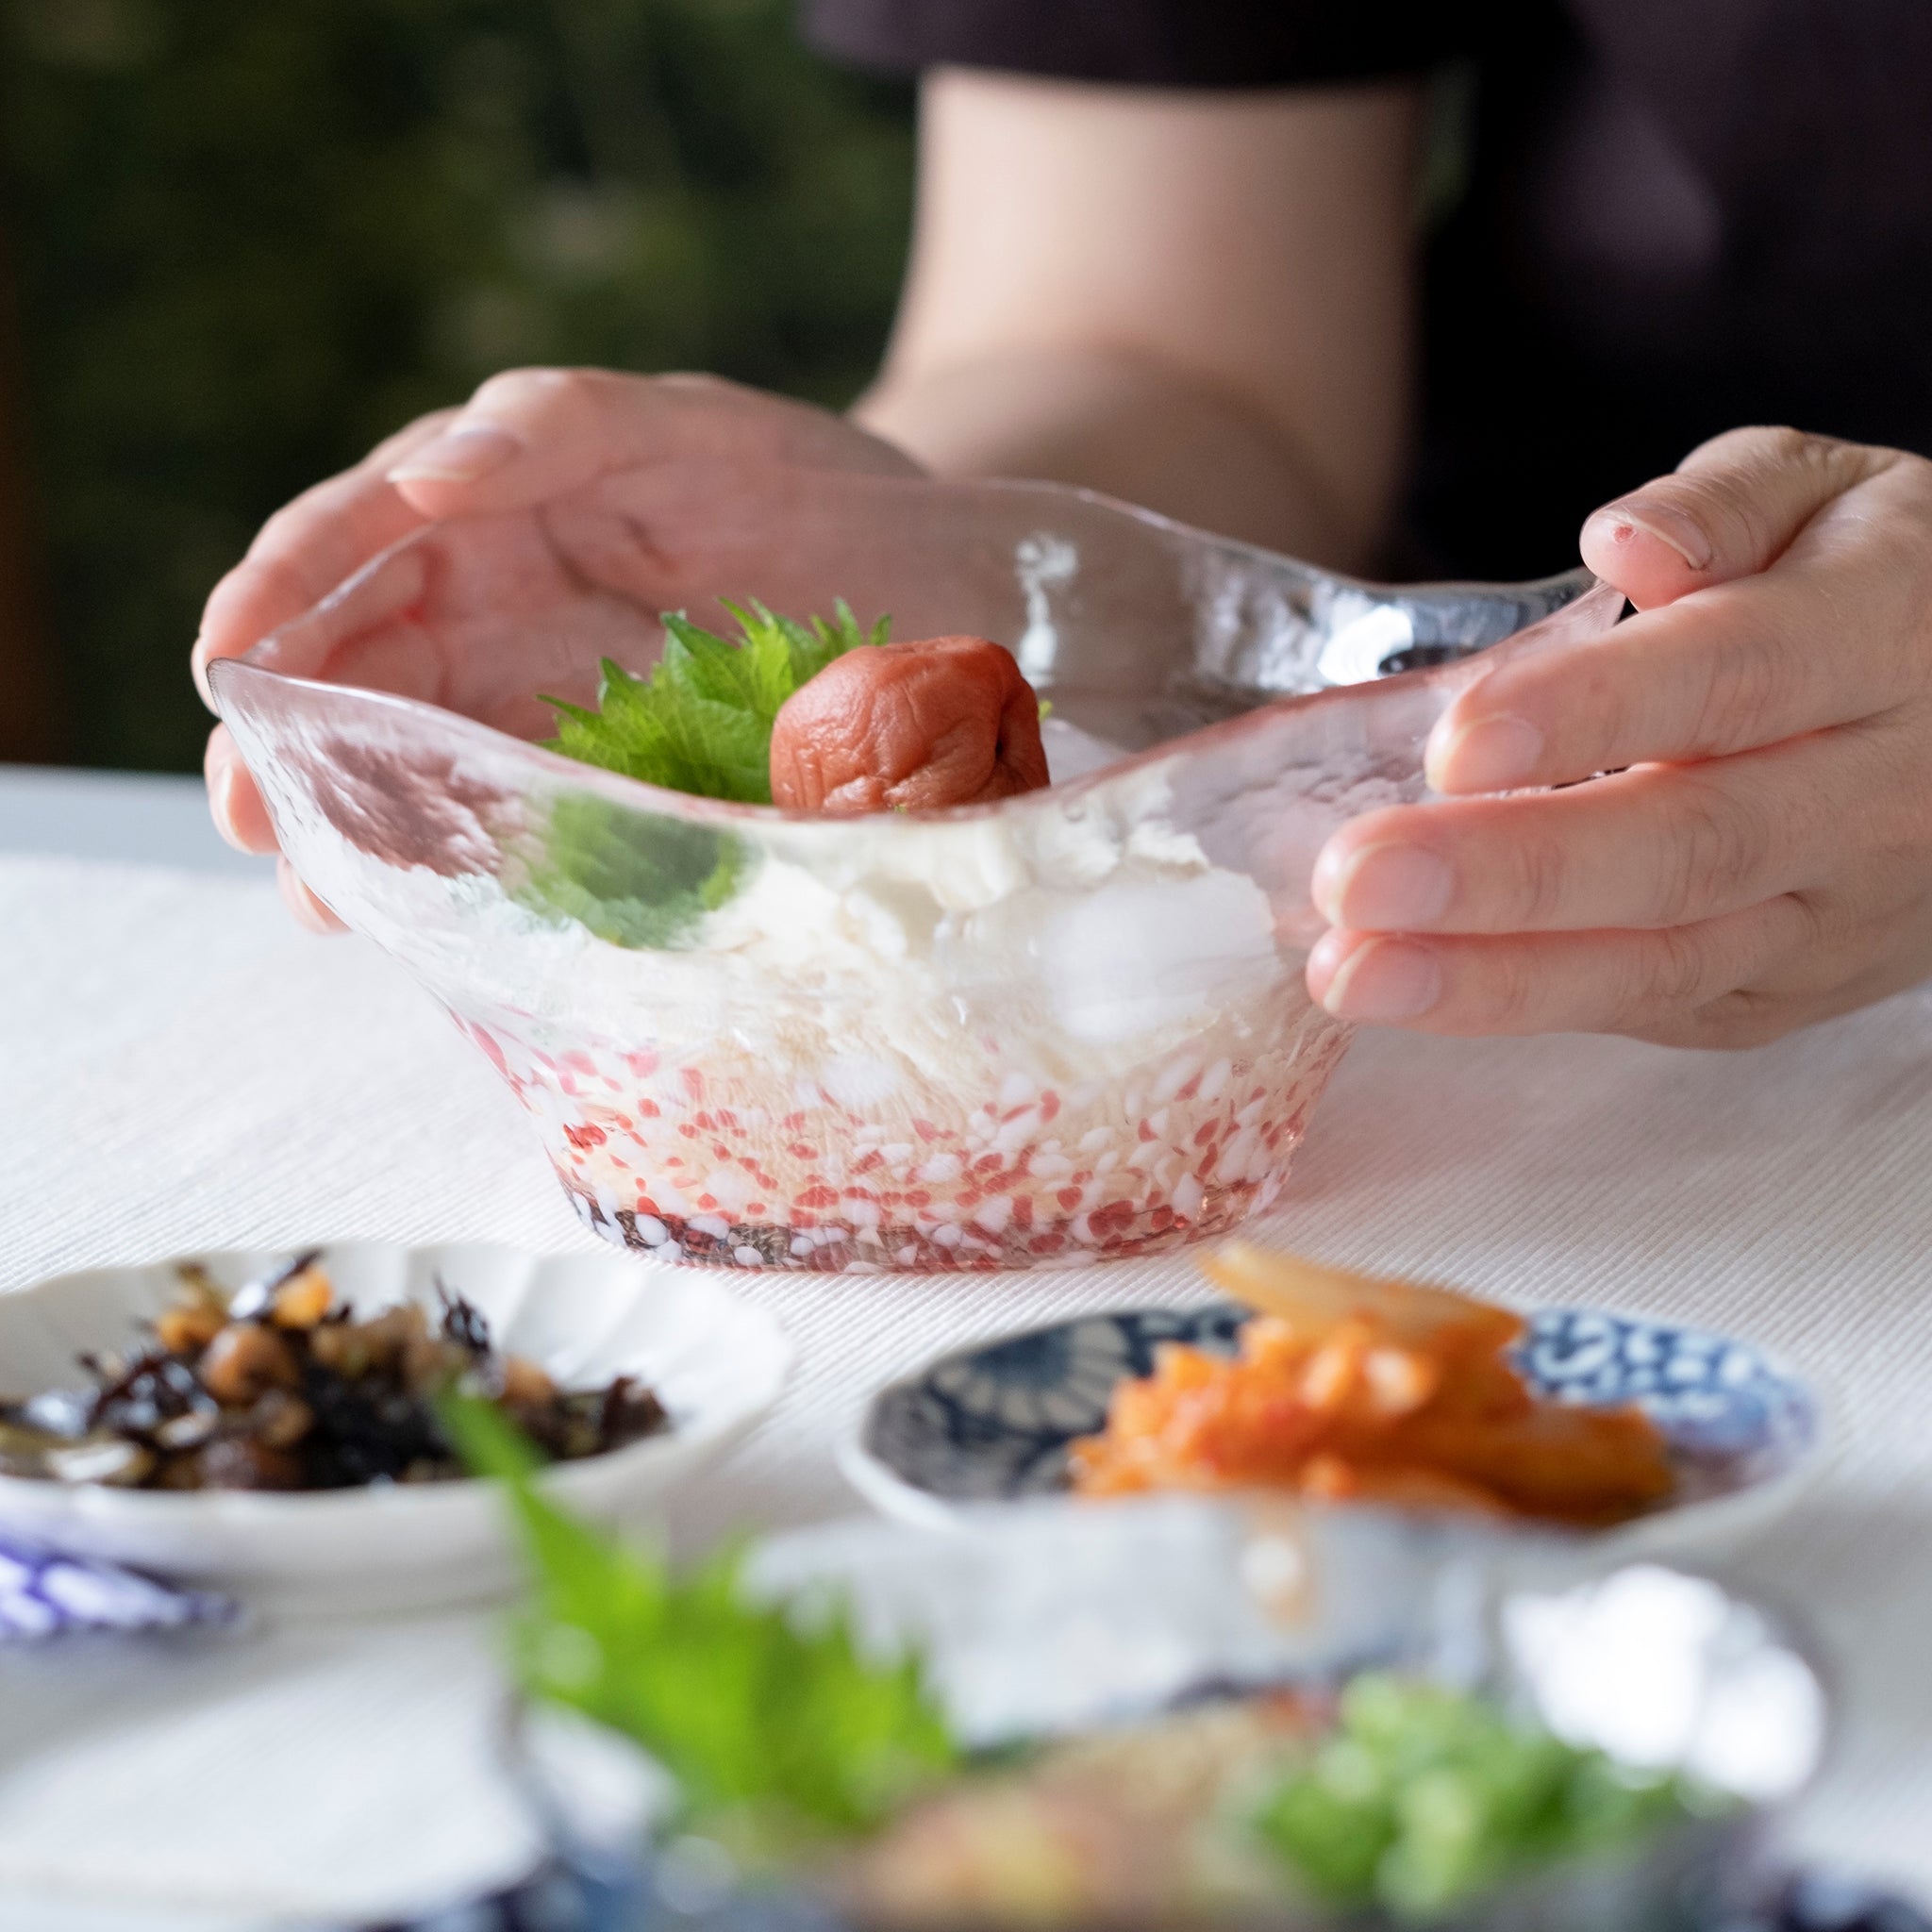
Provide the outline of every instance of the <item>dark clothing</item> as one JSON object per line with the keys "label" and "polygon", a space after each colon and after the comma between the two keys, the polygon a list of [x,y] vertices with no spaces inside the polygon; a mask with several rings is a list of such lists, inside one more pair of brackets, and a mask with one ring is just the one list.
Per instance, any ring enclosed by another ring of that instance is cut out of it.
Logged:
{"label": "dark clothing", "polygon": [[1456,202],[1426,241],[1422,442],[1407,533],[1424,570],[1516,577],[1563,567],[1590,508],[1673,466],[1698,441],[1741,423],[1778,423],[1932,455],[1932,0],[1505,0],[1478,7],[1350,0],[807,0],[808,29],[829,53],[895,70],[941,62],[1125,84],[1264,89],[1460,70],[1474,78],[1466,169]]}

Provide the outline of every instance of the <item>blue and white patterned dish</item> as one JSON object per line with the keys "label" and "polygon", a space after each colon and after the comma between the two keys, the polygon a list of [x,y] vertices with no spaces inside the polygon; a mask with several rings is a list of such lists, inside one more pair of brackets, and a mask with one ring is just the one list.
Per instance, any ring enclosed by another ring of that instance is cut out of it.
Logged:
{"label": "blue and white patterned dish", "polygon": [[0,1643],[88,1631],[132,1631],[179,1628],[195,1624],[226,1622],[236,1611],[232,1601],[217,1594],[179,1590],[113,1565],[77,1559],[0,1540]]}
{"label": "blue and white patterned dish", "polygon": [[[957,1351],[877,1393],[841,1459],[849,1480],[890,1514],[931,1522],[960,1506],[1051,1493],[1067,1487],[1067,1443],[1101,1428],[1116,1383],[1151,1373],[1158,1346],[1175,1341],[1231,1356],[1250,1310],[1229,1303],[1188,1309],[1148,1308],[1084,1318]],[[1542,1398],[1600,1407],[1638,1403],[1654,1418],[1670,1443],[1680,1484],[1671,1503],[1636,1528],[1696,1518],[1701,1546],[1789,1502],[1815,1459],[1822,1431],[1815,1397],[1803,1382],[1751,1343],[1663,1321],[1591,1309],[1551,1308],[1531,1313],[1513,1359],[1532,1390]]]}

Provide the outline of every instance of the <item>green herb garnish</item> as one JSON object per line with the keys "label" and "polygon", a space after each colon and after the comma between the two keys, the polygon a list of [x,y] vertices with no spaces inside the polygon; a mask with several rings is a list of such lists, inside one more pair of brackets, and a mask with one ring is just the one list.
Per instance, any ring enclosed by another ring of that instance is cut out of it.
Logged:
{"label": "green herb garnish", "polygon": [[547,749],[673,791],[752,804],[771,804],[769,760],[773,724],[785,700],[834,659],[860,644],[885,642],[891,620],[882,616],[866,633],[841,598],[830,622],[814,616],[804,624],[774,613],[754,600],[747,608],[726,602],[742,638],[736,644],[675,613],[664,613],[665,650],[646,680],[606,658],[595,710],[545,697],[559,715],[558,732]]}
{"label": "green herb garnish", "polygon": [[522,1682],[533,1694],[574,1708],[636,1740],[675,1778],[687,1824],[701,1825],[754,1857],[776,1858],[816,1839],[864,1832],[958,1763],[958,1753],[916,1657],[883,1664],[861,1656],[845,1615],[831,1612],[805,1626],[785,1609],[749,1602],[741,1586],[739,1558],[726,1555],[678,1576],[658,1556],[625,1545],[553,1504],[534,1489],[535,1452],[489,1403],[456,1395],[441,1407],[445,1429],[471,1469],[507,1483],[534,1575],[535,1601],[515,1627],[515,1660]]}
{"label": "green herb garnish", "polygon": [[1525,1869],[1628,1844],[1670,1819],[1691,1814],[1690,1794],[1676,1775],[1631,1773],[1601,1752],[1571,1746],[1538,1727],[1516,1723],[1480,1697],[1377,1672],[1355,1678],[1342,1696],[1341,1728],[1260,1808],[1254,1821],[1260,1837],[1322,1898],[1342,1907],[1379,1906],[1407,1921],[1425,1921],[1448,1911]]}
{"label": "green herb garnish", "polygon": [[548,806],[533,856],[509,889],[517,902],[545,917],[572,919],[615,946],[673,949],[688,941],[705,914],[726,902],[741,882],[755,857],[742,840],[725,828],[634,809],[586,792],[560,793]]}
{"label": "green herb garnish", "polygon": [[[596,710],[545,698],[559,713],[558,735],[545,746],[575,759],[688,794],[758,804],[771,803],[769,758],[774,722],[787,698],[834,659],[860,644],[884,642],[890,621],[882,616],[867,633],[841,599],[831,620],[793,621],[753,602],[748,608],[727,603],[742,633],[736,644],[695,625],[681,613],[664,613],[665,651],[646,679],[604,659]],[[518,903],[546,918],[573,920],[610,944],[669,950],[688,943],[706,913],[724,904],[742,883],[757,856],[744,840],[729,830],[625,807],[587,793],[563,793],[552,801],[508,889]]]}

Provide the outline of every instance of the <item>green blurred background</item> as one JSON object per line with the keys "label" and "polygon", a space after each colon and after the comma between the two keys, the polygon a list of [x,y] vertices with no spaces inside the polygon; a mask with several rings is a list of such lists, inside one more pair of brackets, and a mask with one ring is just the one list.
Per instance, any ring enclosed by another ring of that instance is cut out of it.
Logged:
{"label": "green blurred background", "polygon": [[271,510],[420,411],[458,400],[490,372],[523,363],[587,363],[629,369],[704,368],[835,405],[850,399],[874,366],[896,289],[910,216],[911,110],[908,93],[831,70],[797,45],[784,0],[0,0],[0,254],[7,267],[1,506],[13,590],[0,617],[5,748],[13,756],[153,769],[196,766],[207,725],[184,668],[203,597]]}

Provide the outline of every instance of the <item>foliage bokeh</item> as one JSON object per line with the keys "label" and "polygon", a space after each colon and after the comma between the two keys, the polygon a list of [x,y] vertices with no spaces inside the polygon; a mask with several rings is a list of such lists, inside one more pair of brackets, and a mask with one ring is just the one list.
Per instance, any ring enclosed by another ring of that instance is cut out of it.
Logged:
{"label": "foliage bokeh", "polygon": [[910,108],[903,92],[829,69],[798,45],[781,0],[0,0],[0,174],[32,480],[75,761],[158,768],[192,766],[207,726],[185,674],[186,654],[205,594],[272,509],[421,411],[458,400],[494,369],[536,362],[707,369],[832,404],[850,398],[876,360],[897,283],[909,215]]}

